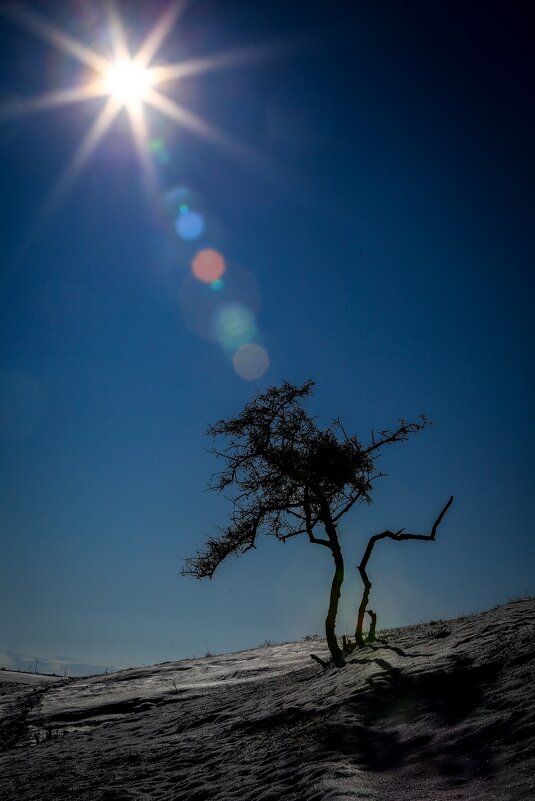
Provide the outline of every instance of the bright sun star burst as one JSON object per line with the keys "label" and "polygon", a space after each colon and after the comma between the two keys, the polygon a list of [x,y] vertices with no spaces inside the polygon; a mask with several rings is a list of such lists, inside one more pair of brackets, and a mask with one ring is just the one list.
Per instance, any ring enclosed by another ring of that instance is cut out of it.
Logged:
{"label": "bright sun star burst", "polygon": [[186,76],[233,66],[265,56],[268,51],[257,47],[173,64],[155,65],[154,59],[163,42],[170,33],[186,5],[185,1],[171,0],[135,53],[131,54],[123,24],[113,1],[106,6],[111,52],[108,58],[99,50],[77,40],[25,5],[1,6],[0,13],[83,64],[88,69],[86,82],[37,96],[0,105],[0,122],[19,116],[102,97],[104,102],[49,197],[47,205],[49,211],[57,204],[122,110],[128,115],[135,146],[148,185],[154,185],[153,167],[149,158],[150,133],[147,112],[149,107],[183,127],[221,147],[235,157],[257,163],[257,154],[159,90],[162,84],[170,84]]}
{"label": "bright sun star burst", "polygon": [[152,83],[152,77],[150,71],[133,61],[127,60],[117,63],[111,64],[105,77],[105,87],[109,94],[114,98],[125,105],[131,102],[136,102],[143,99]]}

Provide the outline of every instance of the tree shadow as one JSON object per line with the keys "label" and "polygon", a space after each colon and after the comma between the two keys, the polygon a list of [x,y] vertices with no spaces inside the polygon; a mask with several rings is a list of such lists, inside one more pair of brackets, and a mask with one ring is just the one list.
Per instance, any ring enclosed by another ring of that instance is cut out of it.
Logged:
{"label": "tree shadow", "polygon": [[324,725],[322,746],[332,753],[343,754],[353,760],[363,769],[371,771],[385,771],[410,763],[417,763],[446,777],[453,784],[459,784],[474,776],[484,777],[492,774],[493,766],[492,746],[506,728],[506,721],[475,713],[482,703],[485,689],[495,681],[502,667],[501,662],[471,667],[461,657],[449,671],[408,674],[381,658],[370,660],[352,660],[352,664],[377,664],[382,670],[368,678],[366,687],[355,692],[348,700],[344,708],[344,719]]}
{"label": "tree shadow", "polygon": [[[364,652],[369,651],[375,652],[383,650],[391,651],[399,656],[406,658],[411,658],[425,656],[429,656],[429,654],[425,654],[414,652],[408,652],[396,646],[389,645],[387,641],[378,637],[373,643],[365,642],[364,647]],[[357,647],[350,652],[353,653],[359,653],[363,651]]]}

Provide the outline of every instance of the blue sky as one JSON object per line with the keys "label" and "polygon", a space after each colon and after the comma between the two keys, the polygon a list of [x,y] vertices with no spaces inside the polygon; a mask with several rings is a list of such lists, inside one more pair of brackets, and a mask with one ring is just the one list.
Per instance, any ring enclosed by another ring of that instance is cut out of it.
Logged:
{"label": "blue sky", "polygon": [[[0,17],[0,133],[2,241],[0,387],[0,474],[1,478],[0,647],[29,655],[108,665],[141,664],[292,639],[322,629],[331,571],[328,555],[302,541],[282,545],[266,538],[256,551],[223,566],[211,583],[179,577],[180,563],[226,520],[229,504],[204,490],[217,465],[207,450],[207,424],[237,413],[256,392],[284,380],[317,382],[310,408],[325,424],[340,414],[347,430],[362,437],[425,411],[437,424],[385,453],[379,466],[390,475],[377,484],[373,507],[355,510],[340,527],[348,568],[338,630],[351,632],[360,590],[355,568],[369,535],[387,527],[426,531],[451,493],[456,497],[435,544],[380,543],[369,566],[380,627],[474,611],[535,589],[533,536],[528,504],[533,478],[532,317],[533,55],[524,12],[480,3],[254,3],[198,0],[185,6],[154,59],[160,64],[183,62],[249,47],[254,57],[163,85],[162,93],[208,122],[206,137],[147,107],[146,155],[154,177],[150,186],[139,162],[124,109],[53,208],[54,189],[106,99],[101,97],[32,114],[6,113],[16,103],[85,81],[87,68],[9,17]],[[104,55],[110,38],[104,4],[79,2],[28,5],[66,33]],[[118,5],[130,45],[135,49],[170,6],[159,2]],[[224,287],[211,287],[191,275],[192,258],[208,248],[225,257]],[[246,381],[232,367],[237,347],[255,345],[253,368],[264,374]],[[176,233],[182,215],[198,213],[204,230],[189,240]]]}

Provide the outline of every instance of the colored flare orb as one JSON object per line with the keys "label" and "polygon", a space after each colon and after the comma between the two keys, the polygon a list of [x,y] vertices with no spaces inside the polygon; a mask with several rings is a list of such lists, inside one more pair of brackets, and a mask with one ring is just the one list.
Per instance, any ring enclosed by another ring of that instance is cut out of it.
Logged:
{"label": "colored flare orb", "polygon": [[238,348],[234,354],[232,361],[235,372],[242,378],[246,380],[254,380],[263,376],[269,366],[269,357],[267,351],[261,346],[255,343],[249,343]]}
{"label": "colored flare orb", "polygon": [[187,241],[191,241],[200,237],[204,230],[205,224],[202,215],[197,212],[188,210],[182,211],[182,208],[179,215],[177,218],[175,225],[175,230],[181,238]]}
{"label": "colored flare orb", "polygon": [[212,284],[220,279],[225,272],[226,266],[224,257],[216,250],[209,248],[198,252],[192,262],[192,270],[195,277],[202,282],[208,284]]}
{"label": "colored flare orb", "polygon": [[215,325],[214,328],[216,336],[220,343],[226,348],[233,350],[251,341],[256,332],[256,328],[254,318],[250,311],[238,303],[231,303],[222,307],[217,314],[214,321]]}

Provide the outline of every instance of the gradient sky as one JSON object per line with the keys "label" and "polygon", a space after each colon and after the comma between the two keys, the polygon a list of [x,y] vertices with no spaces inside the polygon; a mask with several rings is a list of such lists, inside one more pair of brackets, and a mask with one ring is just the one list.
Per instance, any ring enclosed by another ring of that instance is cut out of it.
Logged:
{"label": "gradient sky", "polygon": [[[114,666],[142,664],[293,639],[322,630],[332,568],[327,553],[299,540],[283,545],[265,537],[255,552],[224,564],[211,583],[179,577],[180,564],[227,518],[230,504],[204,490],[217,464],[207,450],[206,425],[238,412],[255,393],[283,380],[317,382],[310,408],[325,424],[340,414],[347,430],[367,440],[371,431],[426,412],[437,424],[383,454],[372,507],[357,509],[340,526],[348,571],[337,629],[351,632],[361,588],[355,570],[369,536],[387,527],[426,532],[451,493],[456,497],[434,544],[381,542],[369,567],[380,628],[477,610],[535,590],[535,549],[529,496],[533,485],[532,365],[534,126],[533,31],[525,4],[474,2],[263,2],[201,0],[187,4],[154,60],[165,65],[250,47],[253,57],[163,86],[161,91],[208,122],[203,136],[148,108],[145,150],[155,175],[151,186],[142,170],[124,110],[54,206],[54,189],[103,104],[102,98],[26,115],[7,114],[17,103],[84,80],[82,64],[11,19],[0,16],[1,303],[0,398],[0,650]],[[28,6],[80,41],[104,54],[110,36],[103,3],[72,1]],[[130,2],[118,6],[132,48],[141,42],[170,4]],[[223,285],[210,286],[191,275],[192,258],[209,247],[225,257]],[[264,375],[245,381],[234,370],[232,355],[252,342],[247,369]]]}

